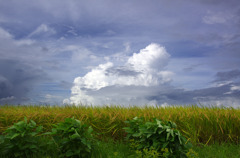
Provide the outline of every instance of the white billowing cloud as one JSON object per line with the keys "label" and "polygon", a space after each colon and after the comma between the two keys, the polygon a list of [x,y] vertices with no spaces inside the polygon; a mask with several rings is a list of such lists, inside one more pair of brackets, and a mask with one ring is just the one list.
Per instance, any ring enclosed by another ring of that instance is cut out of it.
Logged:
{"label": "white billowing cloud", "polygon": [[145,49],[140,50],[140,53],[134,53],[133,56],[128,59],[128,63],[132,65],[134,69],[140,71],[156,69],[157,70],[161,69],[167,65],[168,61],[168,60],[170,56],[166,51],[164,47],[157,45],[159,44],[152,44],[148,45]]}
{"label": "white billowing cloud", "polygon": [[[99,90],[99,89],[113,84],[114,80],[111,80],[112,75],[110,77],[105,74],[106,70],[109,68],[113,67],[113,63],[109,62],[105,64],[101,64],[97,67],[93,69],[92,70],[92,71],[88,73],[83,77],[79,77],[75,78],[74,83],[75,86],[82,88],[92,89],[95,90]],[[73,91],[72,91],[72,93],[76,93]],[[74,90],[74,86],[73,88],[72,90]]]}
{"label": "white billowing cloud", "polygon": [[[114,66],[114,63],[109,61],[94,68],[84,76],[75,78],[74,85],[71,90],[72,91],[72,95],[69,100],[65,98],[64,103],[79,104],[79,103],[86,104],[104,104],[127,103],[137,103],[141,100],[142,104],[152,103],[156,104],[155,101],[148,100],[144,98],[146,92],[144,92],[144,87],[148,87],[148,94],[149,92],[149,87],[152,87],[167,83],[172,80],[173,72],[168,71],[164,70],[164,69],[168,62],[170,56],[164,48],[158,44],[152,44],[149,45],[138,53],[134,53],[132,56],[128,58],[123,66]],[[139,93],[137,89],[142,86],[143,92]],[[133,92],[133,93],[126,95],[129,91]],[[121,87],[121,92],[120,90],[115,87]],[[101,91],[101,95],[97,92]],[[131,89],[135,87],[136,91],[133,89]],[[106,90],[102,90],[103,88]],[[113,89],[115,90],[113,93]]]}

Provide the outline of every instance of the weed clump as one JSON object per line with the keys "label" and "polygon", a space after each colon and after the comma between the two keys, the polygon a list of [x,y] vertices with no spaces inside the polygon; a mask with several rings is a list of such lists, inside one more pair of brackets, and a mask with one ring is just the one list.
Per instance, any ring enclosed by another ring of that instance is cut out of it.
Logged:
{"label": "weed clump", "polygon": [[186,138],[182,136],[178,130],[176,128],[176,124],[170,121],[161,121],[157,119],[153,119],[153,122],[144,122],[143,118],[140,118],[136,117],[131,120],[126,121],[126,123],[130,126],[124,128],[128,134],[126,138],[131,141],[131,147],[136,150],[139,154],[148,155],[152,155],[152,157],[171,157],[186,158],[189,150],[192,146],[193,145],[189,142],[188,142]]}

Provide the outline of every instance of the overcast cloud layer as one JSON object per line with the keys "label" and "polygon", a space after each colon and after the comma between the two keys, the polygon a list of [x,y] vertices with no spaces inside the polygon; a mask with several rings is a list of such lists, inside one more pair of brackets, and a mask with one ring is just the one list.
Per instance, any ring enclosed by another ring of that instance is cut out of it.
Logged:
{"label": "overcast cloud layer", "polygon": [[9,0],[0,2],[0,104],[80,104],[78,103],[98,105],[108,104],[131,105],[154,105],[189,104],[220,105],[240,107],[240,2],[236,0],[195,0],[176,1],[136,0],[130,1],[124,0],[118,1],[104,0],[80,1],[73,0],[53,1],[41,0],[37,1],[23,0],[19,1]]}

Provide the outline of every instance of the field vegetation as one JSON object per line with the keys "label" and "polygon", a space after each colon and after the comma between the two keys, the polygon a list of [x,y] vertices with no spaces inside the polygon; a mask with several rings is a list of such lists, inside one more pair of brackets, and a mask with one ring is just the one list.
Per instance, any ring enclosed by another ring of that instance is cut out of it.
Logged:
{"label": "field vegetation", "polygon": [[178,129],[182,134],[185,137],[194,144],[204,144],[225,143],[239,143],[240,129],[240,109],[221,107],[209,107],[187,106],[176,106],[161,108],[163,107],[145,107],[129,106],[131,107],[113,106],[110,107],[106,106],[99,107],[85,106],[66,106],[62,107],[56,106],[2,106],[0,109],[0,134],[15,123],[21,121],[26,117],[35,121],[38,125],[42,125],[44,131],[48,131],[53,127],[51,125],[64,121],[64,119],[73,117],[93,127],[94,131],[101,133],[100,138],[106,138],[110,137],[116,140],[124,140],[126,133],[123,129],[127,124],[124,122],[128,119],[132,119],[135,117],[143,117],[146,122],[154,118],[165,121],[171,121],[176,123]]}
{"label": "field vegetation", "polygon": [[[66,118],[74,118],[78,120],[83,124],[91,127],[93,132],[97,133],[96,138],[102,142],[102,146],[106,145],[107,140],[111,140],[114,142],[124,142],[119,145],[123,149],[129,149],[129,146],[124,143],[127,137],[133,136],[139,134],[128,134],[126,128],[129,132],[132,125],[128,126],[132,119],[140,118],[142,126],[138,130],[148,129],[149,126],[155,127],[154,123],[149,123],[155,121],[157,124],[161,119],[161,121],[170,123],[171,128],[167,130],[173,132],[177,135],[181,134],[186,140],[188,142],[194,145],[193,149],[201,154],[211,148],[205,148],[206,146],[211,145],[212,151],[217,151],[216,146],[223,144],[224,149],[220,152],[215,152],[221,154],[224,150],[230,146],[229,150],[238,151],[239,147],[238,147],[240,132],[239,134],[240,128],[239,124],[240,120],[240,109],[221,107],[209,107],[189,106],[151,107],[147,106],[143,107],[131,106],[127,107],[119,106],[64,106],[63,107],[57,106],[0,106],[0,136],[15,123],[20,122],[26,117],[30,120],[34,120],[37,125],[42,127],[37,131],[46,132],[52,131],[52,134],[61,132],[61,126],[65,126],[62,122],[66,122]],[[126,152],[127,153],[132,151],[124,151],[123,153],[116,151],[111,151],[116,155],[120,155]],[[152,141],[148,139],[147,130],[145,139],[150,142]],[[77,139],[76,134],[72,133],[73,137]],[[119,143],[113,143],[112,147],[116,146]],[[141,150],[145,152],[156,152],[154,151],[147,151]],[[178,130],[170,130],[174,127]],[[56,124],[62,125],[58,128]],[[154,130],[159,132],[159,129]],[[139,133],[143,134],[143,132],[139,132]]]}

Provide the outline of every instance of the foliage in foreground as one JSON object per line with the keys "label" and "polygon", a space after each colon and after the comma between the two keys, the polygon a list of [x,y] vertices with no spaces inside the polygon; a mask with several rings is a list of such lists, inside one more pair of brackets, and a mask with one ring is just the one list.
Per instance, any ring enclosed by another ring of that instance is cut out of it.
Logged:
{"label": "foliage in foreground", "polygon": [[[61,122],[54,126],[51,132],[41,134],[42,130],[42,126],[37,127],[35,122],[31,119],[28,123],[26,116],[23,121],[16,123],[5,131],[3,136],[0,137],[0,155],[7,157],[16,157],[20,158],[24,157],[49,157],[51,152],[55,149],[55,156],[61,157],[80,158],[102,157],[102,153],[100,152],[99,147],[92,135],[93,129],[82,123],[78,120],[73,118],[66,118],[64,122]],[[133,150],[136,150],[135,154],[129,155],[125,155],[125,157],[135,157],[148,158],[167,157],[165,158],[174,157],[187,157],[188,147],[185,138],[180,135],[180,132],[175,129],[176,125],[170,121],[165,124],[156,119],[152,122],[143,123],[143,119],[135,118],[131,121],[127,121],[131,126],[124,129],[128,132],[127,139],[134,138],[134,144]],[[119,153],[115,152],[114,155],[117,157]]]}
{"label": "foliage in foreground", "polygon": [[153,122],[144,122],[143,118],[141,118],[135,117],[134,119],[126,121],[126,123],[130,125],[129,126],[124,128],[128,134],[126,138],[132,142],[132,148],[136,150],[148,154],[144,154],[147,155],[152,154],[158,157],[171,157],[186,158],[187,156],[186,154],[192,146],[190,142],[187,142],[186,138],[184,138],[176,128],[176,124],[170,121],[166,122],[161,121],[157,119],[153,119]]}
{"label": "foliage in foreground", "polygon": [[56,149],[55,154],[59,157],[68,157],[75,158],[73,157],[84,158],[90,158],[95,152],[93,152],[93,143],[92,128],[87,126],[79,121],[73,118],[69,118],[65,119],[65,121],[58,124],[52,130],[52,132],[48,132],[41,135],[42,130],[42,126],[37,127],[35,122],[31,119],[28,124],[26,116],[23,121],[16,123],[4,132],[5,135],[1,135],[0,140],[0,156],[18,158],[36,157],[45,155],[46,156],[53,152],[53,154]]}
{"label": "foliage in foreground", "polygon": [[31,155],[36,155],[40,153],[44,150],[43,145],[40,140],[39,134],[42,132],[42,126],[37,127],[35,122],[32,120],[28,123],[27,119],[25,116],[24,120],[14,124],[14,125],[7,129],[4,133],[6,134],[5,136],[1,136],[0,147],[0,153],[3,155],[8,155],[8,157],[28,157]]}
{"label": "foliage in foreground", "polygon": [[64,122],[58,123],[52,130],[52,132],[45,133],[45,134],[49,134],[53,136],[53,140],[56,145],[58,150],[60,154],[59,157],[72,157],[87,158],[91,157],[91,155],[93,148],[93,139],[92,132],[93,130],[91,126],[87,128],[87,125],[81,123],[80,121],[73,118],[66,118]]}

